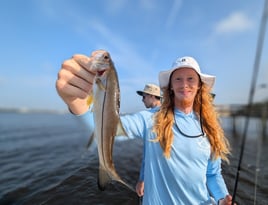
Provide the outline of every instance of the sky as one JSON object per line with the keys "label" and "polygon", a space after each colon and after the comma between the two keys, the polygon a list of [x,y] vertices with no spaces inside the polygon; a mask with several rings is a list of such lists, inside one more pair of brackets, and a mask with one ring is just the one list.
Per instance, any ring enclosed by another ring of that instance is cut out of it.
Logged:
{"label": "sky", "polygon": [[[173,62],[177,57],[192,56],[197,60],[203,73],[217,76],[213,91],[216,95],[215,104],[221,105],[238,104],[244,104],[248,102],[261,21],[265,0],[227,0],[223,1],[207,0],[202,1],[194,0],[55,0],[5,0],[0,2],[0,23],[1,27],[0,38],[0,108],[22,108],[37,109],[66,110],[67,108],[56,92],[55,85],[57,74],[63,61],[75,54],[81,54],[90,55],[93,50],[104,49],[110,53],[118,73],[121,97],[121,112],[131,112],[145,109],[140,96],[136,95],[136,90],[143,90],[145,83],[158,83],[158,72],[170,69]],[[262,52],[254,100],[259,101],[268,98],[268,86],[263,86],[268,83],[268,52],[267,25]]]}

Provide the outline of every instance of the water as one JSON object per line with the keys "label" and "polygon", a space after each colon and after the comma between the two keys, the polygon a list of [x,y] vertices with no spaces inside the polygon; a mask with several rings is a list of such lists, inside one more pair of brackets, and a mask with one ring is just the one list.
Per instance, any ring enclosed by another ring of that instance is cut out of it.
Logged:
{"label": "water", "polygon": [[[43,204],[47,205],[74,204],[111,205],[115,204],[126,205],[139,205],[139,199],[135,193],[129,190],[120,184],[116,183],[109,185],[105,191],[99,191],[97,187],[98,161],[96,150],[94,149],[87,151],[86,146],[89,137],[85,126],[74,117],[68,114],[30,114],[0,113],[0,205],[28,205]],[[268,139],[262,141],[262,145],[258,145],[260,133],[259,121],[255,119],[250,127],[241,171],[236,198],[239,204],[249,205],[254,203],[260,205],[268,205],[268,157],[267,153]],[[141,159],[142,143],[140,140],[128,140],[126,141],[116,141],[114,148],[114,160],[117,171],[124,180],[134,187],[138,178]],[[223,163],[223,174],[231,194],[232,193],[240,149],[241,138],[239,135],[243,129],[243,119],[238,120],[237,127],[237,132],[234,138],[230,128],[230,119],[223,119],[223,125],[227,134],[230,138],[233,149],[229,165]],[[260,166],[256,167],[256,158],[259,153],[260,157]],[[255,185],[256,177],[255,172],[258,167],[257,187]]]}

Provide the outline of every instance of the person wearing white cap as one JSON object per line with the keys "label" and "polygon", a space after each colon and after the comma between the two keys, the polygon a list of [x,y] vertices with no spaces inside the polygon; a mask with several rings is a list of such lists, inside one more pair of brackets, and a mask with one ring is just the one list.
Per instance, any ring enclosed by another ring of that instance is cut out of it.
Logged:
{"label": "person wearing white cap", "polygon": [[[145,151],[144,158],[144,194],[142,204],[145,205],[179,204],[184,205],[207,205],[216,203],[220,205],[230,205],[233,197],[229,194],[221,173],[221,160],[228,161],[229,145],[217,117],[218,116],[214,108],[212,97],[210,93],[215,81],[215,76],[209,75],[202,73],[198,64],[194,58],[186,56],[176,60],[170,70],[159,72],[159,84],[163,94],[162,100],[162,104],[159,109],[154,110],[148,109],[135,113],[120,116],[121,122],[126,132],[129,137],[142,137],[144,142],[144,147]],[[58,75],[56,86],[58,93],[67,105],[72,113],[76,115],[90,125],[90,127],[94,127],[93,116],[86,106],[87,98],[82,98],[77,90],[83,90],[86,86],[88,91],[92,91],[92,85],[94,78],[94,72],[90,72],[90,65],[93,57],[99,53],[95,51],[91,57],[81,56],[83,60],[87,59],[87,64],[83,66],[76,62],[81,62],[80,59],[73,59],[62,64],[62,69],[58,72],[68,72],[68,76],[64,75]],[[79,80],[74,81],[72,76],[79,76]]]}

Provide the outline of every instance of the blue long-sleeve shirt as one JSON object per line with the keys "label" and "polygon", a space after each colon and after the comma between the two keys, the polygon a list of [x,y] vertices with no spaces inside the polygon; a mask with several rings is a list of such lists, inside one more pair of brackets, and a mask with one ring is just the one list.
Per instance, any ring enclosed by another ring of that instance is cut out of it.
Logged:
{"label": "blue long-sleeve shirt", "polygon": [[[228,192],[221,173],[221,159],[211,160],[211,148],[207,137],[203,136],[192,138],[186,137],[182,135],[174,124],[173,128],[174,138],[172,145],[170,158],[165,158],[163,154],[163,150],[158,142],[151,142],[156,136],[152,131],[154,110],[147,110],[133,114],[121,116],[123,126],[129,137],[143,137],[144,141],[144,168],[143,172],[145,185],[144,190],[143,205],[158,205],[165,204],[200,205],[213,204],[210,197],[211,196],[217,201],[226,196]],[[194,113],[186,114],[175,109],[175,121],[180,130],[189,135],[198,135],[201,131],[199,121]],[[92,114],[88,113],[81,117],[92,126]]]}

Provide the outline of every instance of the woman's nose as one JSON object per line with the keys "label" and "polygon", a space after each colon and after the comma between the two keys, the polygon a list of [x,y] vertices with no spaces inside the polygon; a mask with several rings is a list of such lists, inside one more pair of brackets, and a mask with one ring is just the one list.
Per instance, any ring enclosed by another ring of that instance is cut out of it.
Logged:
{"label": "woman's nose", "polygon": [[187,81],[183,80],[181,82],[181,87],[183,88],[188,87],[188,85]]}

